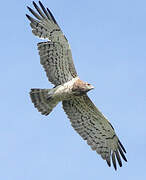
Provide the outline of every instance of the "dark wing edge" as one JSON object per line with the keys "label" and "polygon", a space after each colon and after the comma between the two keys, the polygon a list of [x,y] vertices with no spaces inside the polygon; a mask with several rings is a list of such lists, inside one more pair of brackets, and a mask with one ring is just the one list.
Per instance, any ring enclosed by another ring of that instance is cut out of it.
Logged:
{"label": "dark wing edge", "polygon": [[109,122],[95,106],[87,95],[83,96],[73,98],[75,99],[63,101],[63,108],[65,112],[70,120],[73,127],[83,139],[87,141],[87,144],[91,146],[92,150],[94,150],[99,154],[100,154],[102,158],[106,161],[109,167],[111,166],[111,159],[115,170],[117,170],[117,160],[120,167],[122,166],[122,162],[121,158],[122,156],[123,160],[127,162],[127,160],[125,156],[126,151],[124,147],[116,135],[114,130],[110,123]]}
{"label": "dark wing edge", "polygon": [[[51,40],[51,37],[53,40],[53,35],[57,32],[63,33],[62,32],[53,15],[49,9],[47,7],[47,10],[39,0],[39,4],[41,8],[41,10],[38,5],[33,1],[33,5],[35,8],[37,12],[37,14],[34,10],[27,6],[28,10],[33,14],[36,19],[33,18],[27,14],[26,13],[26,17],[30,20],[30,25],[32,29],[33,34],[39,37],[40,38],[47,39]],[[65,37],[64,39],[66,40]]]}
{"label": "dark wing edge", "polygon": [[30,21],[30,25],[32,29],[32,33],[40,38],[47,39],[49,40],[46,42],[42,42],[38,43],[38,47],[41,63],[43,66],[45,70],[48,77],[48,80],[54,84],[56,86],[64,83],[78,76],[73,62],[71,50],[68,42],[66,38],[63,34],[53,15],[49,9],[44,7],[44,6],[39,0],[39,7],[33,0],[33,5],[36,10],[36,12],[32,9],[29,7],[27,7],[28,9],[36,19],[33,18],[27,14],[26,15],[27,17]]}

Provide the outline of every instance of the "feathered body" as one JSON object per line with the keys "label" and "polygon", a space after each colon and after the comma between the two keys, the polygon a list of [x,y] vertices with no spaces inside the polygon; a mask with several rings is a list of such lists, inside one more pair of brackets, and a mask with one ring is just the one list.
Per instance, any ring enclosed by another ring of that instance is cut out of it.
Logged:
{"label": "feathered body", "polygon": [[72,99],[74,95],[75,96],[76,96],[84,94],[90,90],[93,89],[93,86],[80,80],[79,77],[77,77],[67,82],[62,85],[60,85],[56,87],[53,89],[54,93],[53,92],[53,97],[56,97],[59,101],[68,100]]}
{"label": "feathered body", "polygon": [[[79,77],[77,77],[61,85],[59,85],[55,87],[52,89],[31,89],[30,95],[33,103],[35,104],[35,106],[42,114],[47,115],[48,115],[53,109],[60,101],[69,100],[74,98],[74,96],[79,96],[84,94],[90,90],[93,89],[93,86],[80,80]],[[43,106],[43,108],[40,108],[40,106]]]}

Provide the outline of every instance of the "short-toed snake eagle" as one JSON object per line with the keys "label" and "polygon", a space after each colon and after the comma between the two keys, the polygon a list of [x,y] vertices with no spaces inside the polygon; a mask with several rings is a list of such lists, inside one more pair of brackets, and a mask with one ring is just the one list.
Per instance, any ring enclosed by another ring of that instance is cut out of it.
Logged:
{"label": "short-toed snake eagle", "polygon": [[127,161],[124,153],[126,153],[125,149],[118,138],[111,124],[97,108],[92,102],[88,96],[87,97],[87,92],[94,88],[93,86],[79,79],[73,61],[71,51],[69,44],[67,40],[49,9],[44,7],[42,3],[39,1],[40,8],[34,1],[33,4],[37,12],[36,12],[28,6],[29,11],[34,15],[35,19],[28,15],[26,15],[30,21],[30,25],[32,29],[33,34],[43,39],[47,39],[47,41],[38,43],[38,47],[40,58],[40,62],[43,66],[46,72],[49,81],[53,83],[56,86],[52,89],[31,89],[30,96],[32,101],[37,109],[44,115],[48,115],[59,102],[62,100],[63,108],[71,122],[71,124],[73,127],[79,134],[91,147],[94,150],[104,159],[105,159],[108,165],[111,166],[111,158],[115,169],[117,170],[116,159],[121,167],[122,165],[121,157],[126,161]]}

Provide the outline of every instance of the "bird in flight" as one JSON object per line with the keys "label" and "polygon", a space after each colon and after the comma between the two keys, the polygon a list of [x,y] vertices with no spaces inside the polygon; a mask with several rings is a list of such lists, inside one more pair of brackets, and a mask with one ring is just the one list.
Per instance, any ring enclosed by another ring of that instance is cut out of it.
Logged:
{"label": "bird in flight", "polygon": [[81,137],[86,140],[88,145],[102,157],[106,161],[109,166],[111,166],[111,160],[116,171],[117,168],[117,161],[120,167],[122,166],[121,156],[126,162],[127,160],[125,156],[126,151],[116,134],[113,127],[103,114],[97,108],[90,99],[86,93],[94,88],[91,84],[90,84],[81,80],[77,74],[73,61],[72,56],[71,50],[68,42],[51,12],[48,8],[45,8],[39,0],[39,7],[34,1],[33,4],[36,11],[35,11],[29,7],[27,7],[29,11],[33,14],[34,18],[26,14],[27,18],[29,19],[33,34],[38,37],[42,39],[46,39],[46,42],[41,42],[37,44],[40,57],[40,62],[44,68],[49,81],[54,84],[54,88],[50,89],[31,89],[30,95],[32,102],[41,114],[45,115],[49,115],[55,106],[61,101],[65,112],[70,120],[72,126]]}

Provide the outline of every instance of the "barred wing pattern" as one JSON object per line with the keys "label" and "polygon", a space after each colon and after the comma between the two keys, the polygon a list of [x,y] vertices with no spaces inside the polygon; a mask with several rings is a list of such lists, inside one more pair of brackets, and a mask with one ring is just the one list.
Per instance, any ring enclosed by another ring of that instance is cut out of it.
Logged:
{"label": "barred wing pattern", "polygon": [[67,40],[63,34],[55,19],[49,9],[44,7],[42,3],[39,0],[40,9],[34,1],[33,4],[38,13],[36,13],[32,8],[28,7],[29,11],[34,15],[36,19],[35,19],[28,15],[26,15],[27,17],[30,21],[30,25],[32,29],[33,34],[43,39],[49,39],[47,40],[49,41],[45,42],[38,43],[38,48],[40,56],[41,63],[43,66],[46,72],[48,78],[50,82],[57,86],[66,82],[77,76],[77,75],[73,61],[71,52],[69,44]]}
{"label": "barred wing pattern", "polygon": [[96,107],[92,102],[87,95],[83,95],[85,96],[77,96],[70,100],[63,101],[63,108],[67,115],[70,120],[73,127],[81,136],[83,139],[87,141],[88,145],[90,145],[92,149],[102,156],[102,158],[106,160],[108,165],[111,166],[111,158],[113,163],[115,169],[117,169],[116,160],[116,158],[120,166],[122,166],[121,156],[125,161],[127,161],[125,156],[124,153],[126,153],[125,149],[117,137],[113,128],[109,122]]}

